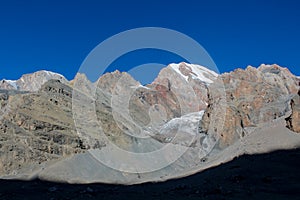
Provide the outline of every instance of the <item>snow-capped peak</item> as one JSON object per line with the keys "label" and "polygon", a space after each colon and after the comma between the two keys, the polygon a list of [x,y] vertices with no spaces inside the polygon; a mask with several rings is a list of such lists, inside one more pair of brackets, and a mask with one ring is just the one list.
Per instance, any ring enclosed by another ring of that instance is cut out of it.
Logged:
{"label": "snow-capped peak", "polygon": [[44,73],[48,76],[51,77],[55,76],[64,77],[62,75],[57,73],[45,70],[41,70],[40,72]]}
{"label": "snow-capped peak", "polygon": [[44,83],[52,79],[57,79],[63,82],[64,83],[68,83],[67,79],[64,76],[57,73],[52,72],[44,70],[40,70],[42,71],[38,71],[31,74],[24,74],[20,79],[16,80],[6,80],[4,79],[2,84],[0,84],[0,88],[5,89],[13,89],[23,91],[31,91],[33,92],[39,90]]}
{"label": "snow-capped peak", "polygon": [[206,83],[209,84],[213,83],[213,82],[218,76],[218,74],[217,73],[202,66],[194,64],[190,64],[182,62],[182,63],[177,64],[173,63],[169,65],[169,66],[185,79],[187,82],[190,76],[193,79],[197,79]]}
{"label": "snow-capped peak", "polygon": [[5,80],[4,78],[4,82],[5,81],[10,85],[17,90],[18,89],[17,82],[16,80]]}

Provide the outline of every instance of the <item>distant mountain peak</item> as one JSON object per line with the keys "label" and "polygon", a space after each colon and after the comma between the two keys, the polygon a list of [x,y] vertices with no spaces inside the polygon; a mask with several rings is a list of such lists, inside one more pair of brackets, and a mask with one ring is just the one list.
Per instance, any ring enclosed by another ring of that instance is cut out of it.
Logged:
{"label": "distant mountain peak", "polygon": [[30,74],[26,74],[22,75],[20,79],[16,80],[5,80],[5,79],[0,82],[0,88],[2,89],[15,90],[26,91],[35,92],[39,90],[43,84],[52,79],[56,79],[62,81],[63,83],[67,83],[68,81],[63,75],[56,73],[44,70],[42,70]]}

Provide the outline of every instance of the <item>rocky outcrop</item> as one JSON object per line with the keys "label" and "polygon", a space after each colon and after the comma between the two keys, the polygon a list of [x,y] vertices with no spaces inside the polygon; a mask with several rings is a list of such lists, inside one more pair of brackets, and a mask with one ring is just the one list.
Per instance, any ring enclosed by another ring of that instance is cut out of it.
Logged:
{"label": "rocky outcrop", "polygon": [[93,95],[93,94],[95,90],[95,82],[94,84],[89,80],[88,79],[85,74],[77,73],[74,79],[69,82],[70,86],[73,88],[75,88],[86,95],[90,96]]}
{"label": "rocky outcrop", "polygon": [[5,175],[12,175],[26,169],[42,167],[45,162],[56,160],[75,153],[83,152],[85,148],[82,145],[81,139],[77,135],[72,116],[72,105],[71,107],[72,89],[68,86],[63,84],[58,80],[51,80],[43,85],[41,89],[36,93],[9,92],[5,91],[0,92],[1,104],[2,110],[6,108],[6,110],[1,117],[0,126],[0,174]]}
{"label": "rocky outcrop", "polygon": [[151,85],[157,85],[162,86],[168,90],[173,92],[179,102],[181,106],[181,110],[183,115],[188,113],[200,111],[206,109],[208,100],[208,90],[207,86],[212,83],[217,79],[218,75],[214,72],[202,66],[189,64],[183,62],[178,64],[169,64],[166,68],[162,69],[158,76]]}
{"label": "rocky outcrop", "polygon": [[[300,90],[299,88],[298,94],[294,96],[294,98],[290,101],[291,111],[292,112],[290,116],[286,118],[287,125],[288,126],[286,127],[295,132],[300,133]],[[299,87],[300,85],[300,80],[299,82]]]}
{"label": "rocky outcrop", "polygon": [[220,86],[219,82],[223,82],[224,84],[226,95],[226,100],[221,105],[220,101],[221,97],[210,97],[208,108],[204,115],[201,128],[208,132],[208,127],[214,120],[213,114],[220,110],[220,105],[226,108],[226,112],[219,114],[225,117],[224,126],[220,128],[215,127],[218,125],[211,127],[220,137],[220,147],[223,148],[230,145],[249,132],[251,129],[259,124],[271,121],[280,117],[287,115],[290,110],[289,102],[292,95],[297,93],[299,88],[297,78],[290,73],[288,69],[279,67],[278,65],[262,65],[257,69],[250,66],[245,70],[238,69],[233,72],[224,74],[219,77],[219,80],[209,86],[209,91],[216,91]]}

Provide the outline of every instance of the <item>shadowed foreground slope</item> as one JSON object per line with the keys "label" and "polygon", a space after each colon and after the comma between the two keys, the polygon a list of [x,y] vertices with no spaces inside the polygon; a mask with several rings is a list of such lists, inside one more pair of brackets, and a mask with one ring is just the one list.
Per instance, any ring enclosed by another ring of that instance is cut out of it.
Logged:
{"label": "shadowed foreground slope", "polygon": [[294,199],[299,199],[300,195],[300,170],[300,148],[293,150],[285,150],[259,155],[245,155],[237,158],[232,161],[185,178],[159,183],[150,183],[132,186],[107,185],[103,184],[73,185],[35,180],[27,182],[13,180],[9,181],[4,180],[0,180],[0,199],[6,200],[23,199],[100,199],[197,199]]}

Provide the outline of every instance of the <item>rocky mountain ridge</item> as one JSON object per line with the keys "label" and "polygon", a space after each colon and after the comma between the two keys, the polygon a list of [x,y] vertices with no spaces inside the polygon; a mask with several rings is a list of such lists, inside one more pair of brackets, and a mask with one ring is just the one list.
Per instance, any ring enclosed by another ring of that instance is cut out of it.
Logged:
{"label": "rocky mountain ridge", "polygon": [[42,86],[45,83],[50,80],[54,79],[59,80],[63,83],[68,83],[68,81],[64,76],[57,73],[52,72],[44,70],[40,70],[42,71],[38,71],[31,74],[27,74],[23,75],[20,79],[16,80],[8,80],[4,79],[0,81],[0,89],[11,90],[27,91],[31,92],[35,92],[39,90]]}

